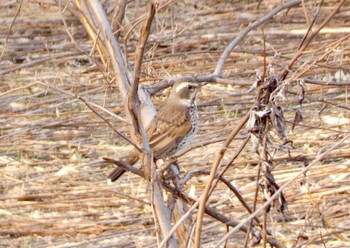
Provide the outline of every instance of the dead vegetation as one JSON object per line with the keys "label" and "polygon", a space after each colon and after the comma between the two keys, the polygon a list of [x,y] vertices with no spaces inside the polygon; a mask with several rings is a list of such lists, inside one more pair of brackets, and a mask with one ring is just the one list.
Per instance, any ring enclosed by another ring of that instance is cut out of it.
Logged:
{"label": "dead vegetation", "polygon": [[[89,37],[76,12],[72,14],[63,2],[51,0],[9,1],[1,2],[0,119],[0,176],[1,180],[0,223],[0,246],[10,247],[157,247],[157,239],[148,190],[144,180],[130,173],[113,185],[107,185],[106,177],[113,167],[102,162],[102,156],[122,158],[132,147],[114,132],[89,106],[110,122],[120,133],[128,135],[129,129],[125,121],[124,104],[113,75],[103,67],[104,59],[99,56],[95,40]],[[289,208],[282,215],[277,205],[268,212],[259,214],[271,236],[279,241],[280,247],[345,247],[350,245],[349,218],[349,122],[348,94],[350,61],[349,56],[350,5],[346,2],[332,15],[341,1],[310,1],[276,14],[263,25],[246,34],[226,59],[221,75],[202,88],[199,98],[201,124],[199,133],[190,152],[180,157],[178,161],[183,171],[201,170],[184,185],[184,192],[196,199],[200,198],[210,178],[207,174],[215,161],[215,155],[253,106],[264,107],[263,94],[257,99],[259,88],[251,89],[259,73],[263,79],[288,73],[286,80],[278,81],[275,102],[283,111],[285,121],[280,132],[264,132],[273,122],[264,120],[240,129],[223,155],[221,166],[231,163],[224,175],[228,182],[235,186],[251,208],[256,204],[256,210],[266,202],[261,191],[255,198],[260,161],[265,161],[279,187],[290,181],[282,191]],[[282,1],[269,0],[260,2],[210,1],[160,1],[145,51],[140,82],[150,87],[155,107],[160,105],[167,93],[168,80],[186,76],[199,78],[212,75],[225,48],[252,23],[281,5]],[[132,1],[128,3],[121,32],[114,17],[115,1],[106,1],[103,5],[115,32],[119,31],[119,40],[132,66],[135,62],[137,45],[140,38],[140,27],[144,21],[148,8],[146,1]],[[220,180],[206,203],[214,212],[238,223],[247,219],[249,213],[225,183]],[[223,247],[220,243],[226,232],[226,225],[205,214],[201,238],[204,247]],[[244,232],[237,231],[228,237],[228,247],[244,247],[246,236]],[[253,144],[249,141],[237,158],[233,158],[250,134],[259,131],[258,140]],[[263,109],[256,109],[263,118],[271,114]],[[304,44],[305,49],[298,54]]]}

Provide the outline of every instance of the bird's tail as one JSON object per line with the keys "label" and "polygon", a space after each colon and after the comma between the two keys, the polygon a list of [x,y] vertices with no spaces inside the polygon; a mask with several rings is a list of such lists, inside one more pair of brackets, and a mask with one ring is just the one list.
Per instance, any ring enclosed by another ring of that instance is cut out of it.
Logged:
{"label": "bird's tail", "polygon": [[[124,174],[126,170],[118,166],[109,174],[108,179],[112,182],[116,181],[116,180]],[[138,161],[139,157],[138,153],[134,151],[129,154],[129,155],[125,160],[126,163],[130,165],[133,165]]]}

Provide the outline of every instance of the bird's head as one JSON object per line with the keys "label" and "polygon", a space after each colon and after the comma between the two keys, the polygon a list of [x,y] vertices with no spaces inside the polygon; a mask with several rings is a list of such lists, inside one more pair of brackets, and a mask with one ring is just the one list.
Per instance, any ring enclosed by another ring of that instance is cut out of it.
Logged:
{"label": "bird's head", "polygon": [[171,90],[171,92],[169,98],[186,104],[187,105],[191,105],[195,100],[198,91],[200,87],[200,83],[181,82],[177,82],[179,83],[175,83]]}

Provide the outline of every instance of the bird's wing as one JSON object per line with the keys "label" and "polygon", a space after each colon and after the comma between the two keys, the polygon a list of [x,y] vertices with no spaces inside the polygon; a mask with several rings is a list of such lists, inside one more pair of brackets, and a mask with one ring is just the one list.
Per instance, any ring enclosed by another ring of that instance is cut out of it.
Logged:
{"label": "bird's wing", "polygon": [[[170,113],[167,109],[160,109],[156,116],[150,124],[148,130],[147,128],[147,133],[152,151],[153,151],[155,158],[159,158],[165,155],[179,143],[190,131],[192,127],[190,120],[190,116],[187,109],[179,109],[175,110]],[[161,113],[164,111],[168,112],[165,114]]]}

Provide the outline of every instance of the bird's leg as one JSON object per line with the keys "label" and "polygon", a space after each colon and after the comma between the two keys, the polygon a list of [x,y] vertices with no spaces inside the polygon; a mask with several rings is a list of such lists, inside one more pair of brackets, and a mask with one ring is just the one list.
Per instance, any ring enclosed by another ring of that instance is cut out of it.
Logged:
{"label": "bird's leg", "polygon": [[169,168],[172,164],[172,163],[176,162],[176,159],[168,159],[164,160],[162,159],[158,159],[156,163],[157,167],[159,168],[158,171],[159,177],[162,179],[164,179],[165,175],[165,173]]}

